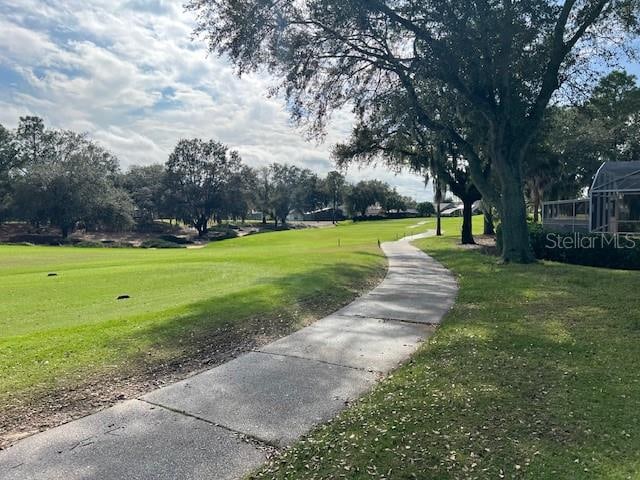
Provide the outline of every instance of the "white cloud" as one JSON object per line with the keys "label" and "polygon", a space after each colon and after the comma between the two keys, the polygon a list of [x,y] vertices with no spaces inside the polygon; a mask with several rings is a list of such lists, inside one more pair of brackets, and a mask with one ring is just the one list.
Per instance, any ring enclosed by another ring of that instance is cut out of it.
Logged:
{"label": "white cloud", "polygon": [[35,62],[49,54],[55,52],[56,48],[48,39],[46,35],[33,31],[11,22],[0,18],[0,52],[1,58],[11,59],[14,58],[21,59],[30,63]]}
{"label": "white cloud", "polygon": [[[229,64],[222,59],[207,55],[204,44],[191,41],[193,21],[177,1],[157,0],[4,0],[0,5],[0,123],[14,127],[19,115],[40,114],[51,127],[86,131],[117,154],[124,166],[164,161],[178,138],[191,137],[215,138],[238,150],[249,164],[258,165],[277,161],[295,163],[324,173],[332,168],[329,156],[330,147],[349,133],[352,119],[348,113],[337,113],[330,126],[325,143],[318,145],[305,141],[301,132],[292,127],[282,101],[265,96],[271,80],[258,74],[237,78]],[[401,192],[424,199],[427,195],[420,178],[408,174],[397,177],[385,169],[368,168],[361,170],[354,168],[349,173],[350,179],[379,178],[397,186]]]}

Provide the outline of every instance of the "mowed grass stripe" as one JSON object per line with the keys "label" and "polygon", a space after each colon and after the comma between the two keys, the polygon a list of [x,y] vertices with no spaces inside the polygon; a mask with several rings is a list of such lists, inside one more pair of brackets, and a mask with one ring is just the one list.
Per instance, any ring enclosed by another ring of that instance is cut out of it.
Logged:
{"label": "mowed grass stripe", "polygon": [[[198,345],[200,338],[214,335],[218,328],[235,328],[241,331],[248,324],[268,323],[276,320],[293,329],[308,317],[335,308],[353,298],[355,291],[369,279],[383,274],[386,262],[376,243],[433,228],[433,221],[415,229],[409,229],[417,220],[404,220],[341,225],[335,228],[270,233],[216,243],[202,249],[155,250],[9,246],[0,247],[0,379],[0,401],[8,402],[62,386],[72,386],[106,370],[128,369],[140,362],[166,362],[179,357],[192,345]],[[132,298],[120,301],[115,298],[127,294]],[[57,277],[46,277],[49,272],[58,273]]]}

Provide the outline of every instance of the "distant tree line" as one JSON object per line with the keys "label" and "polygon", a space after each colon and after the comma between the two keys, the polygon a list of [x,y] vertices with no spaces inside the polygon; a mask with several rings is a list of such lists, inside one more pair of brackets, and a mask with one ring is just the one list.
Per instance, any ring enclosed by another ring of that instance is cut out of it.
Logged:
{"label": "distant tree line", "polygon": [[70,131],[45,129],[42,119],[35,117],[22,117],[16,132],[11,132],[0,125],[0,219],[14,218],[27,221],[36,226],[53,225],[59,227],[65,237],[79,225],[87,229],[109,228],[114,229],[125,229],[133,225],[134,203],[125,189],[121,187],[121,176],[117,158],[85,135]]}
{"label": "distant tree line", "polygon": [[212,222],[220,223],[229,219],[245,221],[252,212],[260,212],[262,223],[273,220],[276,226],[285,225],[291,212],[307,213],[328,208],[334,221],[340,218],[340,207],[345,206],[346,214],[356,217],[365,215],[369,207],[378,204],[384,212],[403,212],[416,207],[416,202],[400,194],[386,183],[377,180],[348,184],[341,172],[333,171],[323,178],[310,170],[287,164],[276,163],[255,169],[245,164],[237,152],[214,140],[184,139],[178,142],[165,164],[133,167],[122,173],[117,158],[86,135],[64,130],[47,129],[40,117],[21,117],[17,129],[11,131],[0,125],[0,222],[9,219],[29,222],[36,227],[58,227],[65,238],[78,227],[87,230],[123,230],[151,227],[158,219],[174,219],[193,227],[201,237],[207,234]]}

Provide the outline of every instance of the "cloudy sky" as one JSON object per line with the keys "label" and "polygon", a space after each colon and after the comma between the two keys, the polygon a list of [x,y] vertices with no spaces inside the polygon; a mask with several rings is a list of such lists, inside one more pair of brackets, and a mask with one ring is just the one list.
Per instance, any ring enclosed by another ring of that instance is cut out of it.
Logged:
{"label": "cloudy sky", "polygon": [[[191,40],[193,18],[182,10],[182,0],[0,0],[0,123],[10,128],[15,128],[19,116],[30,114],[43,117],[48,126],[87,132],[118,155],[123,166],[164,162],[178,138],[189,137],[215,138],[238,150],[249,164],[255,165],[287,161],[324,173],[332,168],[329,151],[333,143],[346,137],[351,127],[349,114],[335,115],[324,144],[306,143],[301,132],[292,127],[281,100],[266,98],[269,79],[254,75],[238,79],[226,61],[207,54],[203,42]],[[399,191],[422,200],[432,197],[420,178],[407,173],[396,176],[382,169],[353,169],[349,171],[349,179],[380,178],[398,187]]]}

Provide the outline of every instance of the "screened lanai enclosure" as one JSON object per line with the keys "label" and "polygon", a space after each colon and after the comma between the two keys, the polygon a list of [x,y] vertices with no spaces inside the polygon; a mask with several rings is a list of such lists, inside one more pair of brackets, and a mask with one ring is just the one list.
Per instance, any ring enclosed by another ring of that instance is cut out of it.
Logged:
{"label": "screened lanai enclosure", "polygon": [[640,234],[640,160],[630,162],[606,162],[600,168],[595,177],[587,199],[567,200],[543,203],[543,226],[549,230],[565,232],[584,232],[618,234]]}
{"label": "screened lanai enclosure", "polygon": [[543,226],[548,230],[562,232],[575,232],[588,233],[590,228],[589,223],[589,199],[578,199],[574,200],[567,200],[548,202],[544,202],[542,206],[542,212]]}

